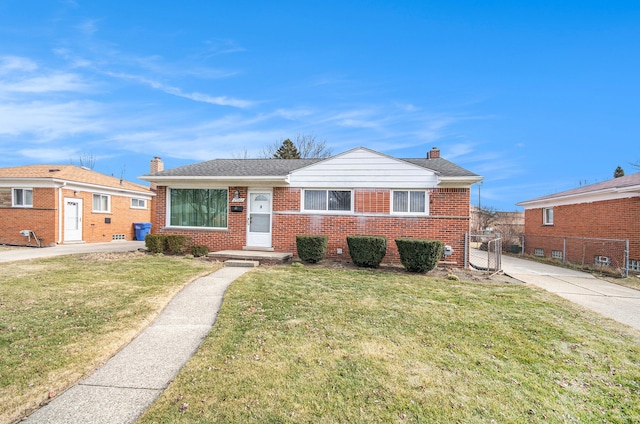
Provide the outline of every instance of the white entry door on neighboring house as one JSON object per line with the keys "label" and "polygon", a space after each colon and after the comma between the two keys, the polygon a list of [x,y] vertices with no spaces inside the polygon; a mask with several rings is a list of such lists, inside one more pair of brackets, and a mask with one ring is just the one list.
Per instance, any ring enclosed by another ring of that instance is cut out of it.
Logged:
{"label": "white entry door on neighboring house", "polygon": [[82,199],[68,198],[64,198],[64,242],[82,241]]}
{"label": "white entry door on neighboring house", "polygon": [[272,244],[272,192],[269,190],[249,190],[248,196],[247,241],[247,247],[251,247],[270,248]]}

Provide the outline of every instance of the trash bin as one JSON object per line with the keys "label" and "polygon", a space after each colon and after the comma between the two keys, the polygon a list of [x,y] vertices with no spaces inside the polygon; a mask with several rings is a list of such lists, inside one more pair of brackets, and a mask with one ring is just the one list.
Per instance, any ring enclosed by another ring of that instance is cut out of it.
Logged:
{"label": "trash bin", "polygon": [[152,224],[149,222],[142,222],[140,223],[133,223],[135,231],[135,236],[136,240],[140,241],[144,241],[147,234],[149,234]]}
{"label": "trash bin", "polygon": [[521,246],[513,244],[512,246],[511,244],[511,253],[516,254],[520,254],[521,252]]}

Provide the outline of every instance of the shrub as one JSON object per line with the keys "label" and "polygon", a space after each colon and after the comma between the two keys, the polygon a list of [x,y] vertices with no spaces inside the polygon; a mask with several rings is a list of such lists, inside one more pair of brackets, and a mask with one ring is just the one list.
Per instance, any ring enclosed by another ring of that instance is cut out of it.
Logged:
{"label": "shrub", "polygon": [[166,235],[165,252],[169,254],[180,255],[185,253],[191,241],[190,237],[182,235]]}
{"label": "shrub", "polygon": [[210,251],[208,247],[203,245],[193,245],[191,248],[191,254],[195,257],[200,257],[207,256],[209,252]]}
{"label": "shrub", "polygon": [[165,249],[166,239],[166,235],[160,234],[147,234],[145,238],[145,245],[148,251],[154,254],[163,253]]}
{"label": "shrub", "polygon": [[303,262],[316,263],[323,259],[326,253],[328,241],[328,236],[320,235],[296,235],[296,241],[298,256]]}
{"label": "shrub", "polygon": [[395,239],[400,256],[401,262],[407,271],[412,272],[418,272],[422,273],[427,272],[435,268],[443,252],[444,244],[442,241],[412,238]]}
{"label": "shrub", "polygon": [[347,242],[349,249],[349,253],[354,264],[360,267],[378,268],[382,260],[386,254],[387,245],[387,241],[386,237],[380,236],[347,236]]}

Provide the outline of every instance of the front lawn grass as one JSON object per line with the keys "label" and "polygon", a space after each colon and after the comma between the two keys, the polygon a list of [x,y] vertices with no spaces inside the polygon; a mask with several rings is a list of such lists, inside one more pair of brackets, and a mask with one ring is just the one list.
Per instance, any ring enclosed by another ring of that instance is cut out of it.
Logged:
{"label": "front lawn grass", "polygon": [[372,271],[351,271],[314,268],[277,267],[250,272],[230,285],[214,328],[197,353],[139,423],[200,423],[223,422],[290,423],[307,422],[329,423],[450,422],[640,422],[640,333],[584,310],[546,292],[521,284],[474,283],[434,279],[428,276]]}
{"label": "front lawn grass", "polygon": [[205,261],[146,255],[138,253],[79,255],[1,264],[0,281],[0,423],[12,422],[48,398],[63,390],[104,361],[133,338],[138,332],[148,324],[177,291],[194,278],[214,271],[218,266]]}

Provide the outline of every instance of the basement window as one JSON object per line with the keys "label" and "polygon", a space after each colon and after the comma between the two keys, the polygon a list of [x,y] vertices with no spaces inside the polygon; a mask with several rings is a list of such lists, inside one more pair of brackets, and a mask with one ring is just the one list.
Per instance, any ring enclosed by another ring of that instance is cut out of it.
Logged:
{"label": "basement window", "polygon": [[563,252],[558,250],[552,250],[552,258],[554,259],[558,259],[562,260],[563,258]]}
{"label": "basement window", "polygon": [[544,257],[544,250],[541,248],[535,248],[534,251],[534,256],[540,257]]}
{"label": "basement window", "polygon": [[12,191],[12,207],[33,207],[33,189],[29,188],[14,188]]}
{"label": "basement window", "polygon": [[640,271],[640,260],[629,260],[629,271]]}

